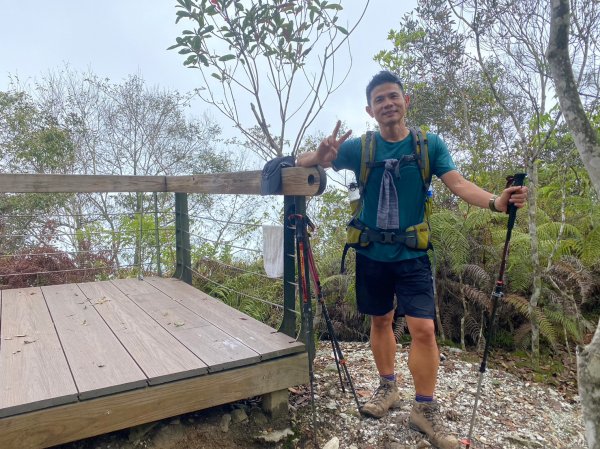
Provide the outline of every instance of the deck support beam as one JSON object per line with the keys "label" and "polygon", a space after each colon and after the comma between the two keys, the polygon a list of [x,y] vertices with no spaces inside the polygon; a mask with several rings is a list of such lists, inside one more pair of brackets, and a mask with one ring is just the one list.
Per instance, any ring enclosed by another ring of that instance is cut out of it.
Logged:
{"label": "deck support beam", "polygon": [[112,395],[4,418],[0,419],[0,449],[40,449],[118,430],[251,397],[258,395],[268,395],[275,389],[269,400],[277,411],[284,410],[281,402],[288,387],[308,382],[307,356],[304,352],[248,366]]}

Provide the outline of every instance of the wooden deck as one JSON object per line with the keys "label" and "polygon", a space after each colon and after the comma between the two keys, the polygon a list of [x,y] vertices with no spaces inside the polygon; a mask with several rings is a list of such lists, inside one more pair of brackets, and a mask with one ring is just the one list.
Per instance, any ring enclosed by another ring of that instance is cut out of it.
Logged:
{"label": "wooden deck", "polygon": [[147,278],[143,280],[131,279],[8,290],[0,292],[0,449],[43,448],[249,397],[279,391],[308,381],[307,358],[302,344],[178,280],[162,278]]}

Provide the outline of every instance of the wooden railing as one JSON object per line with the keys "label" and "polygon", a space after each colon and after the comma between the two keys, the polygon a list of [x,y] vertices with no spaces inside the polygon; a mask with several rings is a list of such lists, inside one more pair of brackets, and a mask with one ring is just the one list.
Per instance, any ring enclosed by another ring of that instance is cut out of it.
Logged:
{"label": "wooden railing", "polygon": [[[0,193],[89,193],[112,192],[175,192],[176,242],[176,259],[175,276],[190,284],[192,283],[190,237],[189,239],[188,193],[261,195],[261,171],[237,172],[183,176],[146,176],[23,174],[0,174]],[[295,297],[296,293],[295,282],[296,273],[294,231],[287,223],[287,217],[293,214],[306,214],[306,196],[320,195],[325,189],[327,179],[324,171],[321,167],[307,168],[292,167],[282,169],[282,193],[284,197],[284,293],[283,318],[279,331],[294,337],[296,330]]]}
{"label": "wooden railing", "polygon": [[[247,171],[213,174],[205,174],[186,176],[130,176],[108,175],[57,175],[35,174],[0,174],[0,192],[27,193],[38,193],[59,192],[63,193],[126,192],[175,192],[217,194],[260,194],[261,171]],[[294,196],[310,196],[322,194],[326,186],[326,176],[322,168],[304,168],[295,167],[282,169],[282,179],[283,195]]]}

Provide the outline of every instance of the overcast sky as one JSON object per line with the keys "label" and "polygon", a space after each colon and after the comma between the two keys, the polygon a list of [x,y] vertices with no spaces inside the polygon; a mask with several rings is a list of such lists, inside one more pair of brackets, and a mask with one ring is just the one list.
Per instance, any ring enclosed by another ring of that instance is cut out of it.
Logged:
{"label": "overcast sky", "polygon": [[[148,85],[154,85],[186,92],[200,86],[197,71],[185,68],[182,64],[184,58],[175,51],[166,50],[186,26],[191,27],[191,22],[175,25],[176,0],[104,0],[95,2],[82,0],[32,0],[25,2],[14,0],[0,0],[0,90],[6,90],[9,84],[9,75],[17,75],[23,82],[41,76],[50,69],[59,69],[66,63],[77,71],[89,70],[101,77],[107,77],[114,82],[119,82],[131,74],[141,74]],[[330,97],[313,128],[324,131],[332,129],[337,119],[345,120],[356,133],[362,133],[369,118],[364,110],[365,102],[364,89],[370,78],[381,68],[371,59],[378,50],[391,48],[386,39],[390,29],[397,29],[403,14],[416,6],[416,0],[372,0],[365,18],[351,38],[351,44],[354,63],[351,73],[341,89]],[[197,102],[191,114],[199,116],[206,110],[226,129],[229,124],[225,118],[203,103]],[[359,13],[357,5],[365,3],[358,0],[347,0],[342,3],[349,17],[357,17]]]}

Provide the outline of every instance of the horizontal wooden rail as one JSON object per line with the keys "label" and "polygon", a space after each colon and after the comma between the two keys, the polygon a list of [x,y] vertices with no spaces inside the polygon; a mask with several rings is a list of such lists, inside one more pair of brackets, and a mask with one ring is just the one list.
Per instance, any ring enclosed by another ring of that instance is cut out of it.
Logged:
{"label": "horizontal wooden rail", "polygon": [[[35,174],[0,174],[0,192],[9,193],[62,193],[123,192],[173,192],[219,194],[260,194],[261,171],[246,171],[212,174],[202,174],[187,176],[130,176],[108,175],[57,175]],[[306,168],[293,167],[282,169],[282,194],[294,196],[312,196],[321,194],[326,186],[326,175],[321,167]]]}

